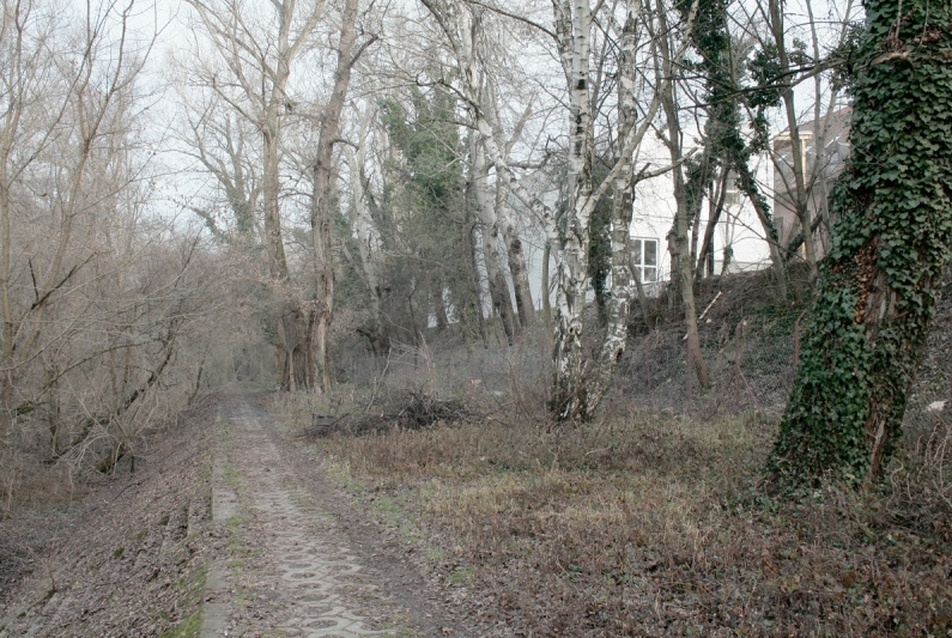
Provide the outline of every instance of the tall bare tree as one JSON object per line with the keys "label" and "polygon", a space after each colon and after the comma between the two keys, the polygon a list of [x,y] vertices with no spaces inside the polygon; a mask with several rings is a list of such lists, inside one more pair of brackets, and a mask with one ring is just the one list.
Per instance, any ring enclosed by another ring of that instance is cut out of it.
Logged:
{"label": "tall bare tree", "polygon": [[188,0],[210,45],[216,60],[195,70],[203,84],[236,114],[255,127],[260,137],[260,189],[263,214],[264,243],[268,259],[268,267],[276,298],[274,329],[278,354],[281,386],[287,389],[311,387],[314,381],[314,368],[310,345],[310,314],[300,293],[295,290],[286,254],[282,215],[282,190],[280,170],[284,152],[284,135],[288,118],[293,115],[294,103],[290,88],[292,67],[306,49],[324,12],[324,0],[273,0],[266,5],[234,0]]}
{"label": "tall bare tree", "polygon": [[342,117],[354,67],[361,55],[378,37],[374,34],[359,34],[357,28],[359,0],[345,0],[340,17],[340,29],[336,49],[336,62],[331,93],[320,113],[319,135],[312,169],[313,173],[311,215],[312,243],[316,284],[315,308],[313,322],[313,342],[307,351],[315,357],[316,370],[322,390],[329,393],[331,384],[331,365],[328,348],[328,335],[334,310],[334,264],[332,248],[333,230],[333,194],[337,175],[334,166],[334,150],[340,136]]}
{"label": "tall bare tree", "polygon": [[[587,333],[584,321],[585,298],[589,285],[590,224],[595,206],[611,191],[623,193],[648,171],[633,169],[635,150],[640,146],[660,106],[660,94],[649,87],[645,104],[637,103],[638,74],[635,63],[644,21],[653,17],[638,0],[631,0],[610,6],[563,0],[553,1],[554,26],[551,30],[536,24],[553,41],[565,80],[567,111],[567,200],[564,213],[557,214],[521,186],[497,140],[487,110],[479,99],[478,69],[473,54],[473,6],[463,1],[422,0],[444,31],[459,66],[463,89],[472,118],[501,177],[547,222],[549,240],[555,254],[557,303],[556,308],[552,413],[559,420],[590,419],[608,388],[617,363],[626,346],[626,326],[633,282],[628,270],[628,227],[631,217],[631,207],[617,206],[611,224],[612,307],[594,362],[587,359],[583,340]],[[595,8],[602,10],[603,32],[614,34],[617,54],[614,73],[623,89],[618,92],[615,117],[606,118],[615,128],[616,145],[612,163],[602,180],[596,182],[593,172],[598,91],[592,49],[596,36]],[[684,46],[671,57],[676,63],[684,54]]]}

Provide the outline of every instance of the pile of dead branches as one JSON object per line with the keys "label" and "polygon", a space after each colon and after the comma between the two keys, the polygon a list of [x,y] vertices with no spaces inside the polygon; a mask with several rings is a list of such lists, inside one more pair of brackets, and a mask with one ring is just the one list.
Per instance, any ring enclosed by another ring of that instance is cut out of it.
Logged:
{"label": "pile of dead branches", "polygon": [[351,412],[338,415],[313,414],[311,426],[306,431],[306,436],[313,438],[322,438],[337,433],[352,436],[360,436],[374,434],[382,434],[395,430],[422,430],[442,424],[455,424],[469,421],[474,417],[473,413],[465,407],[461,401],[454,399],[440,399],[422,392],[410,391],[389,399],[381,405],[369,406],[361,412]]}

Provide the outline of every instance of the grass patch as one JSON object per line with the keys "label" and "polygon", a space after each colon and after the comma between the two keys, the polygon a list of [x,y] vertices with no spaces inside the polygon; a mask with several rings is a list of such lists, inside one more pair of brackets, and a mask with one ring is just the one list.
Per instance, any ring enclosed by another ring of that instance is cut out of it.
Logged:
{"label": "grass patch", "polygon": [[160,638],[195,638],[201,635],[203,619],[203,611],[200,609],[187,616],[176,626],[160,634]]}
{"label": "grass patch", "polygon": [[207,567],[203,565],[200,568],[196,567],[189,578],[180,581],[175,585],[182,590],[185,595],[184,605],[192,611],[183,617],[174,627],[170,627],[160,634],[160,638],[196,638],[201,635],[204,618],[204,611],[202,603],[202,597],[205,591],[207,574]]}
{"label": "grass patch", "polygon": [[[773,438],[774,426],[753,416],[702,421],[677,415],[633,412],[583,426],[541,427],[487,422],[354,438],[335,434],[319,442],[342,481],[362,488],[363,499],[382,522],[397,527],[410,520],[424,537],[413,538],[442,569],[447,582],[493,593],[495,611],[512,630],[527,635],[884,635],[898,633],[944,635],[952,628],[952,553],[948,509],[910,522],[911,503],[891,493],[859,495],[831,490],[817,492],[807,501],[793,504],[771,501],[758,489],[759,471]],[[910,469],[901,476],[916,484]]]}

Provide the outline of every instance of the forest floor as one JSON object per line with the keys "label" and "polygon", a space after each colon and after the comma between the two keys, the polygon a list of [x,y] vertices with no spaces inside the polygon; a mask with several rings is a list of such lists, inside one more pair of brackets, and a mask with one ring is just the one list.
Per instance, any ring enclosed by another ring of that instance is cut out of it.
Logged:
{"label": "forest floor", "polygon": [[[443,353],[421,348],[402,369],[393,361],[369,382],[342,382],[333,396],[221,392],[139,443],[134,471],[126,458],[113,474],[76,482],[71,499],[38,497],[0,522],[0,638],[40,637],[339,636],[593,637],[620,636],[952,636],[952,369],[952,282],[947,290],[925,355],[901,445],[882,484],[863,493],[820,486],[794,501],[771,498],[760,483],[791,373],[801,309],[769,305],[750,293],[751,279],[724,281],[738,290],[712,305],[704,332],[720,386],[692,400],[681,359],[683,328],[676,322],[644,330],[633,338],[631,360],[598,418],[587,424],[553,425],[545,413],[544,347],[530,341],[496,352],[452,346]],[[947,398],[944,410],[929,407]]]}
{"label": "forest floor", "polygon": [[4,638],[134,636],[465,636],[489,634],[469,628],[462,630],[457,610],[444,599],[453,592],[430,576],[409,549],[351,505],[351,497],[324,478],[316,451],[291,439],[288,430],[270,418],[267,399],[260,395],[229,394],[215,399],[165,431],[153,436],[131,474],[126,470],[90,487],[67,504],[21,510],[0,524],[0,635]]}
{"label": "forest floor", "polygon": [[464,410],[457,401],[428,401],[419,393],[378,396],[375,409],[337,404],[333,428],[313,397],[221,394],[144,443],[133,474],[128,466],[84,490],[67,504],[20,509],[0,524],[0,637],[373,636],[833,636],[952,635],[952,515],[947,478],[950,440],[947,422],[910,441],[883,492],[860,494],[823,489],[796,503],[772,501],[756,485],[775,424],[757,416],[701,420],[664,412],[626,411],[588,425],[554,428],[511,407],[508,420]]}

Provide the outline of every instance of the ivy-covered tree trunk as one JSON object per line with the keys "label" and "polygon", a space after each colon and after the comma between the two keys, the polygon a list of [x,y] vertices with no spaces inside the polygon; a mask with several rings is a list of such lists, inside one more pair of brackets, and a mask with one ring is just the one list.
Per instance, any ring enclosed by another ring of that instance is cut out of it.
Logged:
{"label": "ivy-covered tree trunk", "polygon": [[865,0],[867,27],[855,59],[851,163],[841,177],[833,203],[833,249],[821,266],[817,295],[803,346],[800,367],[771,458],[771,475],[780,485],[793,488],[825,479],[861,485],[878,479],[900,435],[907,394],[931,323],[952,247],[952,2],[928,0]]}

